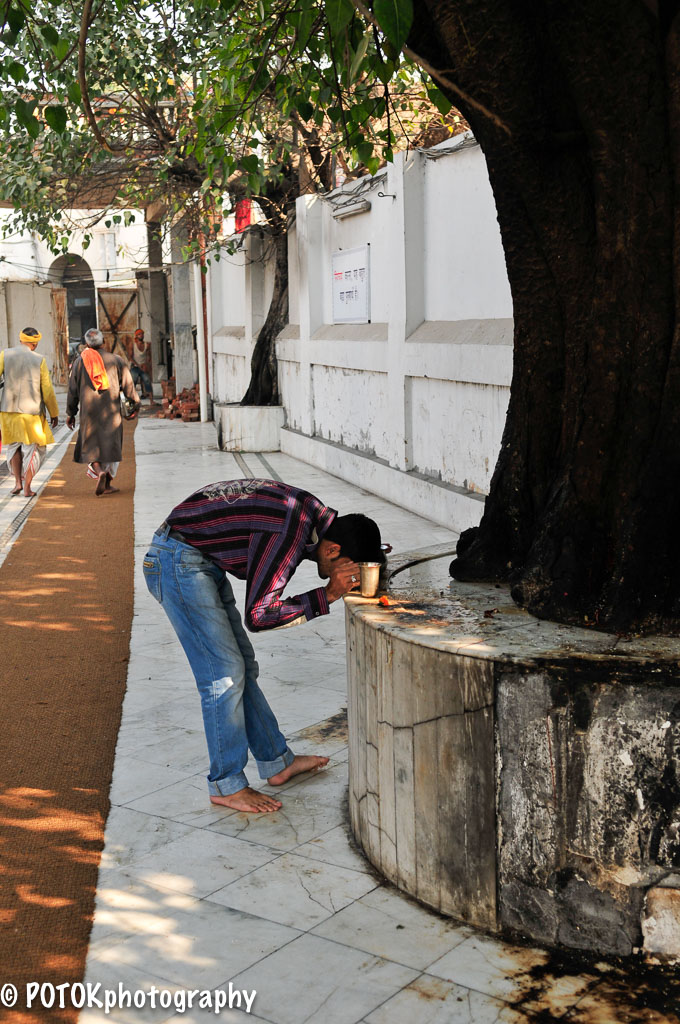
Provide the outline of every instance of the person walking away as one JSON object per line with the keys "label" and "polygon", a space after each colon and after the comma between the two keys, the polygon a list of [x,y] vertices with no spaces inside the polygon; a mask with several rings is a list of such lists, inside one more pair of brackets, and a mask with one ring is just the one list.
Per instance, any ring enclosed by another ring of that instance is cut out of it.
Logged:
{"label": "person walking away", "polygon": [[[149,592],[163,607],[188,658],[199,691],[210,764],[208,787],[211,802],[246,812],[267,813],[281,808],[281,802],[250,787],[244,772],[250,747],[261,775],[272,786],[282,785],[295,775],[325,766],[329,758],[293,754],[257,681],[259,668],[236,606],[229,575],[246,581],[245,623],[252,632],[299,624],[329,613],[330,605],[359,584],[359,561],[384,561],[379,528],[374,521],[360,514],[340,515],[308,492],[275,480],[244,479],[215,482],[195,492],[174,508],[156,532],[142,564]],[[316,562],[319,576],[330,583],[296,596],[283,598],[283,591],[297,567],[306,559]]]}
{"label": "person walking away", "polygon": [[74,462],[87,463],[87,475],[97,480],[95,492],[97,496],[114,494],[119,490],[111,484],[122,458],[123,430],[120,397],[121,390],[135,405],[135,414],[141,404],[128,367],[121,358],[103,349],[104,339],[101,331],[92,327],[84,336],[86,348],[74,361],[69,382],[66,424],[72,431],[75,426],[76,416],[80,410],[79,430],[74,452]]}
{"label": "person walking away", "polygon": [[145,336],[143,329],[139,328],[134,332],[130,369],[135,387],[139,387],[141,381],[142,398],[149,397],[151,406],[155,405],[151,375],[151,345],[144,340]]}
{"label": "person walking away", "polygon": [[[20,334],[20,346],[0,351],[0,376],[4,374],[4,387],[0,404],[0,433],[6,448],[5,455],[8,466],[14,476],[14,487],[10,493],[28,498],[35,496],[31,483],[43,459],[47,445],[55,442],[50,426],[55,429],[58,424],[58,406],[46,360],[35,349],[42,336],[36,328],[27,327]],[[46,411],[52,420],[48,425]]]}

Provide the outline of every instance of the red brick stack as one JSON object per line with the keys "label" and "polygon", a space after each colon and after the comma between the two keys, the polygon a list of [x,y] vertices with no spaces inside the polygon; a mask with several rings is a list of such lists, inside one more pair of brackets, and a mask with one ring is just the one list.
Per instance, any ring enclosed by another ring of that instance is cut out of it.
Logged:
{"label": "red brick stack", "polygon": [[186,422],[200,420],[200,406],[197,387],[185,389],[177,396],[174,377],[166,382],[161,382],[163,391],[162,411],[157,414],[157,418],[174,419],[181,419]]}

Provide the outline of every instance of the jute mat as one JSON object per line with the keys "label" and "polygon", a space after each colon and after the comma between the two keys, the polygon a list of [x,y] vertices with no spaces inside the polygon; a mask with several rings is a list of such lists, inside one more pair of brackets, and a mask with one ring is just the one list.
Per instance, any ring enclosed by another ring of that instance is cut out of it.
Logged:
{"label": "jute mat", "polygon": [[[126,423],[123,460],[114,483],[121,493],[97,498],[84,466],[73,463],[71,445],[40,498],[0,570],[0,1018],[8,1024],[27,1024],[34,1021],[76,1021],[78,1011],[58,1008],[25,1010],[26,983],[70,984],[82,980],[92,919],[114,756],[126,680],[133,604],[133,562],[134,424]],[[7,1010],[8,983],[19,989],[15,1009]]]}

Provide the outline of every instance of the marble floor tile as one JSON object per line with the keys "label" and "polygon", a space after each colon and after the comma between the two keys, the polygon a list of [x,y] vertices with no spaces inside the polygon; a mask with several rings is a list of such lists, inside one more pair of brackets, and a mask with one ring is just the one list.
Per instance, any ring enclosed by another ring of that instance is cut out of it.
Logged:
{"label": "marble floor tile", "polygon": [[151,793],[131,802],[127,805],[134,810],[157,816],[200,828],[219,822],[223,817],[237,813],[210,803],[205,773],[200,773],[186,778],[157,792]]}
{"label": "marble floor tile", "polygon": [[364,1018],[366,1024],[429,1024],[534,1024],[534,1019],[492,997],[424,974]]}
{"label": "marble floor tile", "polygon": [[148,742],[144,743],[144,733],[134,728],[120,738],[121,754],[132,754],[141,761],[160,766],[170,767],[182,773],[194,774],[208,767],[208,757],[203,729],[168,728],[160,739],[152,733],[148,734]]}
{"label": "marble floor tile", "polygon": [[343,753],[346,749],[348,740],[346,707],[341,706],[336,713],[323,720],[309,725],[289,735],[288,740],[290,747],[296,752],[317,754],[330,757],[336,761],[338,753]]}
{"label": "marble floor tile", "polygon": [[105,869],[122,867],[161,848],[174,841],[190,834],[192,830],[189,826],[155,815],[140,812],[126,807],[113,806],[109,814],[106,830],[105,847],[101,861],[101,867]]}
{"label": "marble floor tile", "polygon": [[335,865],[374,875],[375,871],[350,838],[349,827],[345,822],[295,849],[296,854],[331,865]]}
{"label": "marble floor tile", "polygon": [[420,906],[391,887],[383,886],[370,892],[316,927],[313,933],[419,970],[423,970],[470,937],[472,933],[469,928],[457,926]]}
{"label": "marble floor tile", "polygon": [[[118,970],[124,967],[144,971],[171,984],[192,989],[223,987],[228,980],[283,947],[299,936],[299,931],[235,910],[201,901],[200,913],[177,912],[164,918],[165,930],[151,935],[134,932],[125,940],[101,945],[91,951],[88,967],[93,977],[107,968]],[[257,984],[238,984],[239,988],[257,989]]]}
{"label": "marble floor tile", "polygon": [[276,792],[283,802],[282,809],[273,813],[259,816],[227,812],[217,821],[207,826],[209,830],[255,842],[280,851],[289,851],[325,833],[345,821],[346,782],[329,779],[330,772],[319,773],[319,781],[324,783],[323,789],[311,788],[303,781],[297,786],[271,788],[264,786],[260,788],[270,793]]}
{"label": "marble floor tile", "polygon": [[436,961],[429,965],[427,973],[510,1003],[520,1002],[535,985],[530,973],[533,968],[545,966],[549,959],[549,954],[542,950],[506,944],[480,934],[469,938]]}
{"label": "marble floor tile", "polygon": [[98,881],[94,924],[90,937],[90,949],[124,940],[132,933],[141,934],[157,934],[166,932],[168,926],[164,919],[179,911],[196,912],[198,900],[192,896],[174,891],[161,891],[132,876],[124,869],[100,869]]}
{"label": "marble floor tile", "polygon": [[418,976],[410,969],[336,944],[311,935],[306,934],[232,980],[235,987],[258,990],[254,1008],[259,1015],[276,1024],[354,1024]]}
{"label": "marble floor tile", "polygon": [[278,852],[258,845],[202,829],[192,828],[189,834],[168,843],[163,847],[125,865],[130,874],[152,885],[187,893],[194,896],[203,897],[250,873],[278,856]]}
{"label": "marble floor tile", "polygon": [[210,894],[209,901],[256,914],[273,921],[292,924],[303,930],[311,928],[376,887],[380,882],[367,874],[291,854],[285,854],[274,861],[259,868],[248,875]]}
{"label": "marble floor tile", "polygon": [[148,794],[155,793],[168,786],[191,777],[196,772],[182,771],[162,765],[155,765],[136,757],[124,754],[117,748],[110,799],[113,805],[122,805]]}

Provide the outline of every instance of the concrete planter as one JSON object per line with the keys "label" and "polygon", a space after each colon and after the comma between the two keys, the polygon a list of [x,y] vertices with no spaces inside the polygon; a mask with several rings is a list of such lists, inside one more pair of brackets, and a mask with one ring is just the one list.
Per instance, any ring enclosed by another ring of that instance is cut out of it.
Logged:
{"label": "concrete planter", "polygon": [[371,862],[399,887],[439,911],[493,933],[525,936],[544,944],[626,956],[641,948],[658,959],[680,959],[680,640],[664,638],[628,640],[536,620],[514,606],[506,588],[460,584],[448,578],[449,556],[392,577],[389,608],[352,595],[346,599],[348,654],[350,751],[350,812],[353,832]]}
{"label": "concrete planter", "polygon": [[218,437],[218,445],[221,450],[233,452],[271,452],[280,450],[280,433],[284,423],[285,414],[282,406],[243,406],[235,404],[215,405],[214,416]]}

